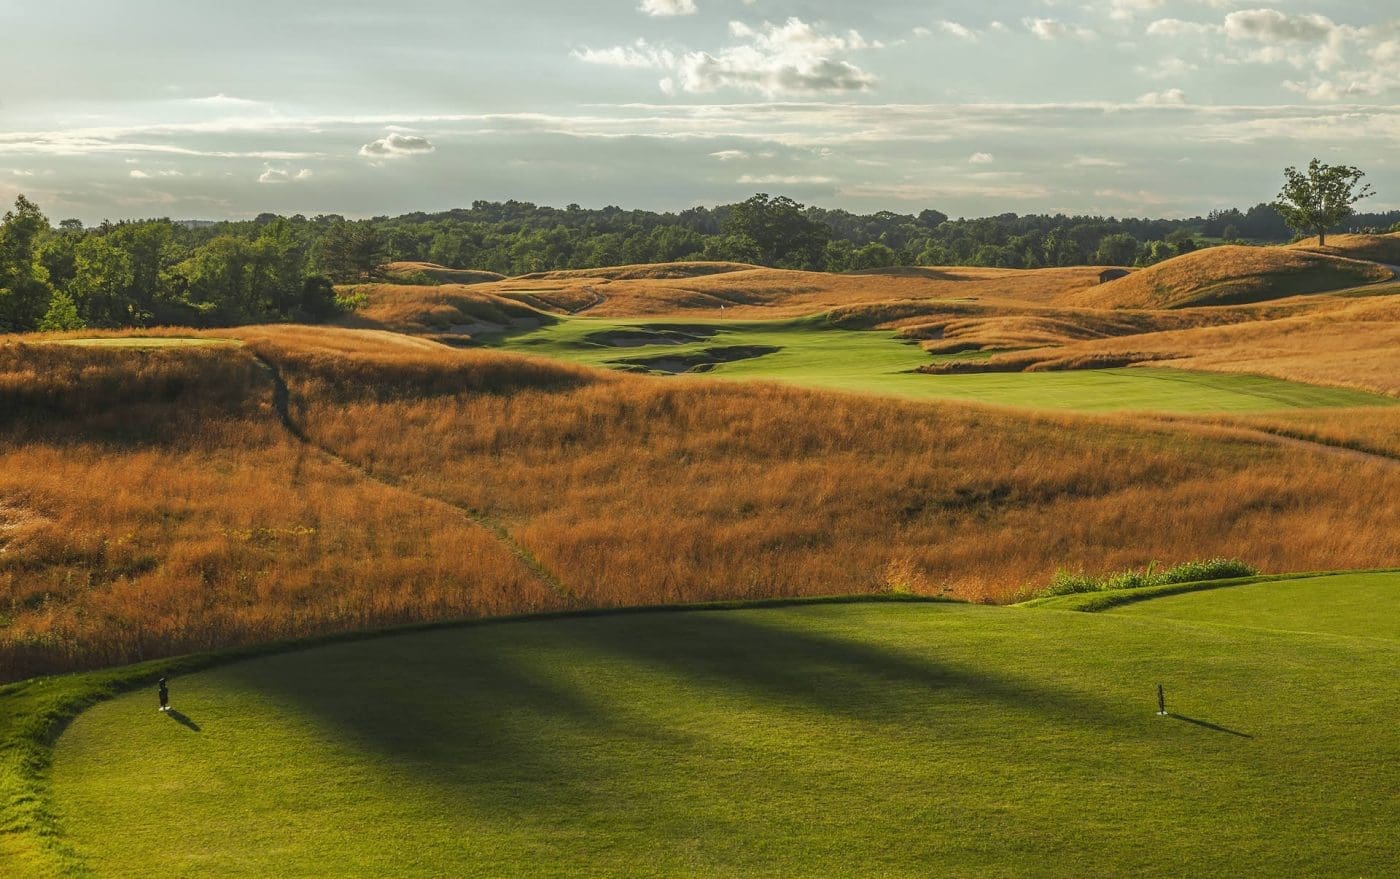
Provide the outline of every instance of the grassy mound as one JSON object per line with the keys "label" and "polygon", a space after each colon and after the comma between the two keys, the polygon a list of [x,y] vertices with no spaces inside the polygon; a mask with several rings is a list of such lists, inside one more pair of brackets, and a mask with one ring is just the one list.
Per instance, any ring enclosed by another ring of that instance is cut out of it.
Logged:
{"label": "grassy mound", "polygon": [[1325,246],[1319,246],[1317,238],[1308,238],[1290,245],[1290,248],[1361,260],[1366,260],[1394,265],[1400,263],[1400,232],[1387,234],[1346,234],[1329,236]]}
{"label": "grassy mound", "polygon": [[388,279],[397,283],[437,285],[444,284],[453,284],[468,285],[503,280],[506,276],[494,272],[468,269],[455,269],[428,262],[401,261],[386,264],[383,268]]}
{"label": "grassy mound", "polygon": [[1182,255],[1072,296],[1070,301],[1077,305],[1105,308],[1173,308],[1243,304],[1347,288],[1390,279],[1391,273],[1380,266],[1340,257],[1290,248],[1225,245]]}
{"label": "grassy mound", "polygon": [[643,264],[571,270],[560,270],[532,273],[519,276],[518,280],[563,280],[586,279],[619,280],[648,280],[681,279],[757,269],[760,267],[749,264],[715,261],[695,261],[652,264]]}
{"label": "grassy mound", "polygon": [[[173,715],[160,715],[149,689],[105,702],[79,716],[59,741],[51,774],[52,854],[103,875],[265,876],[317,872],[357,875],[927,875],[928,865],[962,876],[1039,874],[1053,857],[1055,874],[1160,876],[1253,874],[1380,875],[1391,860],[1397,775],[1392,676],[1400,645],[1367,609],[1400,593],[1394,575],[1341,588],[1294,588],[1284,613],[1300,615],[1344,608],[1348,622],[1325,635],[1283,634],[1267,603],[1241,626],[1209,603],[1235,596],[1231,588],[1191,596],[1193,611],[1151,602],[1105,616],[920,603],[855,604],[564,619],[409,634],[266,657],[173,679]],[[1172,717],[1155,717],[1158,682],[1164,684]]]}
{"label": "grassy mound", "polygon": [[499,334],[509,329],[532,328],[553,320],[552,316],[513,299],[456,285],[430,287],[409,285],[369,284],[345,288],[345,294],[362,304],[339,321],[343,326],[369,328],[427,336],[441,341],[465,343],[483,335]]}

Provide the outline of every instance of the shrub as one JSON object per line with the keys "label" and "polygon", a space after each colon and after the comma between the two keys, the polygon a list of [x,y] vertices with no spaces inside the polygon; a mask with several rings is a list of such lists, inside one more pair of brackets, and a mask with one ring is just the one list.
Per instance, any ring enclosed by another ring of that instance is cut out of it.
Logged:
{"label": "shrub", "polygon": [[1144,571],[1128,570],[1098,577],[1061,571],[1057,572],[1049,585],[1038,593],[1042,597],[1101,591],[1130,589],[1162,585],[1251,576],[1260,572],[1252,566],[1236,559],[1216,558],[1202,561],[1189,561],[1159,572],[1154,561]]}

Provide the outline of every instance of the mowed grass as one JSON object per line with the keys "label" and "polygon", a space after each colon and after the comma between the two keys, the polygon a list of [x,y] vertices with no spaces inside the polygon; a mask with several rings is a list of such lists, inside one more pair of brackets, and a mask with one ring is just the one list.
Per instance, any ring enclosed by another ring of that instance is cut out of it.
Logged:
{"label": "mowed grass", "polygon": [[1350,573],[1253,583],[1209,592],[1190,592],[1122,606],[1109,612],[1117,614],[1220,625],[1275,629],[1291,632],[1377,638],[1400,641],[1400,573]]}
{"label": "mowed grass", "polygon": [[[1396,400],[1367,392],[1303,384],[1263,376],[1152,368],[934,375],[917,374],[911,370],[939,359],[969,359],[966,354],[931,359],[915,341],[903,339],[888,331],[845,330],[833,327],[821,316],[784,321],[699,321],[568,319],[534,330],[487,339],[488,343],[511,351],[612,368],[676,367],[676,360],[730,347],[772,348],[773,352],[717,364],[700,374],[726,379],[778,381],[801,386],[909,398],[969,400],[1016,407],[1092,411],[1143,410],[1171,412],[1240,412],[1323,407],[1394,405]],[[697,339],[676,344],[607,344],[607,337],[636,337],[638,333],[670,330],[689,331]]]}
{"label": "mowed grass", "polygon": [[[157,713],[153,690],[124,695],[81,714],[59,741],[51,786],[65,840],[99,876],[261,876],[1072,875],[1382,875],[1391,867],[1400,777],[1392,691],[1400,644],[1364,632],[1314,635],[1188,622],[1149,612],[1098,614],[930,603],[892,602],[602,616],[474,626],[336,645],[249,661],[173,680],[174,717]],[[1400,589],[1396,574],[1359,590],[1295,583],[1286,597],[1298,614],[1352,602],[1355,619],[1365,620],[1370,602]],[[1156,683],[1164,683],[1173,717],[1155,716]],[[1196,596],[1203,606],[1234,593],[1224,588]]]}

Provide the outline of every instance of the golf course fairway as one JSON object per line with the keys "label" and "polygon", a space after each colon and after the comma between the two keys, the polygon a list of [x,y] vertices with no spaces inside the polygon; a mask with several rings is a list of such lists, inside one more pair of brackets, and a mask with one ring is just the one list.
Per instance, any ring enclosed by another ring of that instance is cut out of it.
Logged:
{"label": "golf course fairway", "polygon": [[[1105,411],[1134,410],[1183,413],[1268,411],[1277,409],[1397,405],[1395,399],[1361,391],[1318,386],[1255,375],[1147,367],[1039,372],[1003,372],[937,375],[913,373],[916,368],[951,356],[932,358],[913,341],[902,339],[890,331],[840,329],[820,315],[792,320],[744,321],[610,320],[569,317],[529,331],[482,338],[483,343],[509,351],[602,367],[696,374],[723,379],[776,381],[808,387],[906,398],[967,400],[1024,408]],[[976,358],[977,354],[958,354],[957,359]]]}
{"label": "golf course fairway", "polygon": [[[1394,612],[1400,573],[1222,588],[1098,613],[916,601],[816,602],[781,607],[581,616],[446,628],[322,646],[243,661],[172,679],[172,715],[157,712],[154,687],[105,701],[78,716],[57,743],[48,793],[75,869],[103,876],[624,876],[1382,875],[1394,864],[1393,830],[1400,820]],[[1156,716],[1157,683],[1164,685],[1170,717]],[[1335,622],[1297,632],[1298,621],[1326,616]]]}

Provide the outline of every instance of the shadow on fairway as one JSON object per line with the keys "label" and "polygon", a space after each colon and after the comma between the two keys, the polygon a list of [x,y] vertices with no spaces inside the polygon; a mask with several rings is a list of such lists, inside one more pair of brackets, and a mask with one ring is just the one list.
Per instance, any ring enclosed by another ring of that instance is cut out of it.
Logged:
{"label": "shadow on fairway", "polygon": [[[852,719],[874,737],[885,728],[955,747],[963,737],[986,737],[975,717],[978,702],[1000,715],[1046,718],[1065,727],[1123,731],[1123,714],[1085,696],[836,635],[752,617],[747,611],[600,617],[422,633],[282,655],[229,667],[227,674],[266,694],[269,701],[334,727],[343,739],[497,810],[528,810],[547,801],[608,811],[617,779],[651,771],[659,809],[667,809],[663,766],[687,759],[708,733],[686,725],[691,710],[703,715],[719,702],[738,711],[773,710],[779,723],[810,711]],[[679,698],[656,699],[658,689],[684,692]],[[1013,726],[1004,730],[1008,744],[1018,736]]]}
{"label": "shadow on fairway", "polygon": [[165,715],[193,731],[200,732],[201,728],[196,722],[178,710],[171,708]]}
{"label": "shadow on fairway", "polygon": [[1252,740],[1252,735],[1242,732],[1224,727],[1210,722],[1177,714],[1171,714],[1170,716],[1178,720],[1201,727],[1215,731]]}

